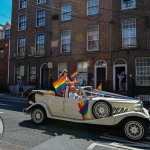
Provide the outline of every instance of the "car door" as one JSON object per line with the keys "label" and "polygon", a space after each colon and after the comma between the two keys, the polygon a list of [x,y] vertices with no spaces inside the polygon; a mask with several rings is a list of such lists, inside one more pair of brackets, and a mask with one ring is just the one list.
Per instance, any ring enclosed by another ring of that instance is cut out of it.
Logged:
{"label": "car door", "polygon": [[82,100],[67,98],[65,98],[64,105],[64,116],[69,118],[80,119],[82,120],[82,116],[79,112],[78,102]]}
{"label": "car door", "polygon": [[48,102],[48,105],[53,116],[63,116],[64,114],[64,102],[65,98],[63,97],[55,96],[51,96],[51,98]]}

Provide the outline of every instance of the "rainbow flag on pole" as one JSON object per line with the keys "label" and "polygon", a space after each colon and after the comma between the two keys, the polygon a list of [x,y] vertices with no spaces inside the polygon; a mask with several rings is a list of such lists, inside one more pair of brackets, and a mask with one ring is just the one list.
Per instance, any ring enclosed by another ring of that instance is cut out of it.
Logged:
{"label": "rainbow flag on pole", "polygon": [[54,82],[53,83],[54,89],[55,87],[56,92],[58,92],[58,93],[62,91],[66,88],[66,77],[63,78],[58,80]]}
{"label": "rainbow flag on pole", "polygon": [[71,77],[71,79],[72,81],[76,79],[74,78],[77,78],[79,74],[79,71],[76,71],[70,75]]}
{"label": "rainbow flag on pole", "polygon": [[88,108],[89,102],[88,100],[84,100],[86,101],[78,102],[78,106],[80,110],[79,112],[82,114],[83,120],[87,119],[88,112]]}
{"label": "rainbow flag on pole", "polygon": [[98,87],[99,90],[102,91],[102,81]]}

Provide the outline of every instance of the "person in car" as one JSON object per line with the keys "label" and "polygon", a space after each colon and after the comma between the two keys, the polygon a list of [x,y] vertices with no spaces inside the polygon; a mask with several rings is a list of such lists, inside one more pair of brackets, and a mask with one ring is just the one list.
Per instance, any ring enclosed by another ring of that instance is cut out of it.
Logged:
{"label": "person in car", "polygon": [[61,72],[60,77],[60,79],[66,77],[66,83],[69,87],[70,86],[75,82],[71,82],[69,78],[68,77],[68,71],[69,70],[65,69]]}
{"label": "person in car", "polygon": [[73,85],[71,88],[70,86],[69,98],[74,99],[81,98],[77,93],[77,91],[75,87]]}

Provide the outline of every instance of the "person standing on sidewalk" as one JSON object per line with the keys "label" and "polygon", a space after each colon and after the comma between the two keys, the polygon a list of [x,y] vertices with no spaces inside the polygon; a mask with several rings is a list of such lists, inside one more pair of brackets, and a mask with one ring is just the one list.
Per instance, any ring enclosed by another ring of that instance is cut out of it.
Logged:
{"label": "person standing on sidewalk", "polygon": [[123,91],[124,92],[126,92],[126,75],[124,70],[122,73],[122,78],[121,83]]}
{"label": "person standing on sidewalk", "polygon": [[18,91],[17,98],[20,94],[23,98],[23,91],[24,85],[21,79],[19,79],[18,81],[17,88],[18,86]]}

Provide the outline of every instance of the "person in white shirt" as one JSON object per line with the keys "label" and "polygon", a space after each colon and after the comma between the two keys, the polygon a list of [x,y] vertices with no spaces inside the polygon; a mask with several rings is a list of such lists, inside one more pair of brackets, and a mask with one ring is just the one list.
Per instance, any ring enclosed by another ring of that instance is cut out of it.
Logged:
{"label": "person in white shirt", "polygon": [[70,89],[69,98],[74,99],[80,98],[80,97],[77,93],[76,88],[74,86],[70,87]]}

